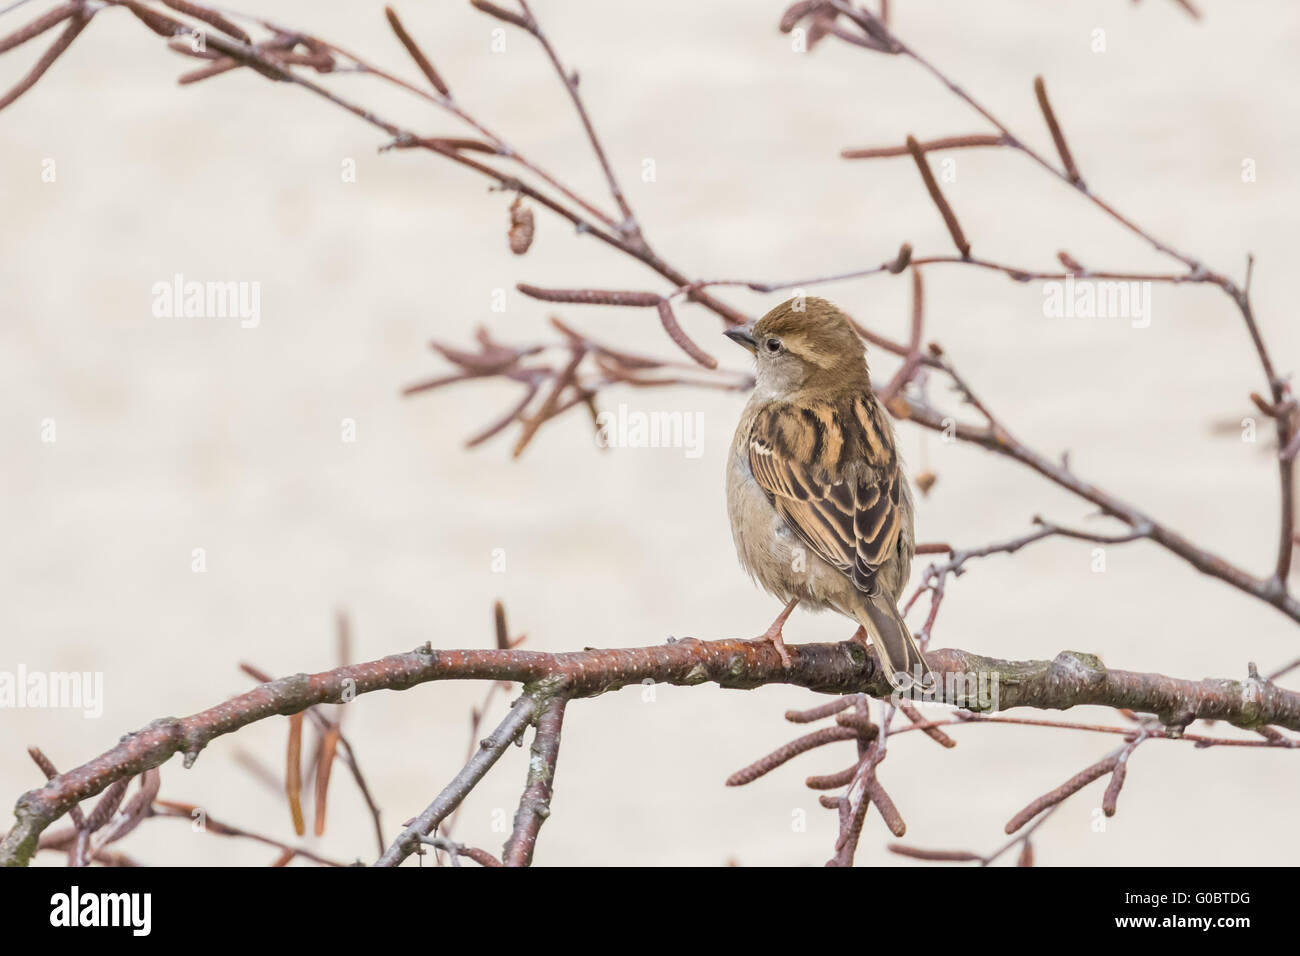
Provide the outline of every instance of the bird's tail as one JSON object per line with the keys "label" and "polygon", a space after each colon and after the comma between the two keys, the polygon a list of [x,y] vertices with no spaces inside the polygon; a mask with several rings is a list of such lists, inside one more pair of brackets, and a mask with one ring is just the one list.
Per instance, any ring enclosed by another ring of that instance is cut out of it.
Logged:
{"label": "bird's tail", "polygon": [[892,686],[906,690],[912,687],[926,688],[932,684],[933,678],[926,662],[893,601],[889,596],[881,592],[862,602],[857,609],[856,616],[860,624],[864,627],[877,651],[883,671]]}

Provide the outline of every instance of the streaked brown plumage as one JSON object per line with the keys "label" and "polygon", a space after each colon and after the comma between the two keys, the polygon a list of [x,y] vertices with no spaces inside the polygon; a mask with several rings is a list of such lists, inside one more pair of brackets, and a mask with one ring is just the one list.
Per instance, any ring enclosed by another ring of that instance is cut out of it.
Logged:
{"label": "streaked brown plumage", "polygon": [[788,661],[780,631],[785,619],[797,603],[813,609],[832,608],[860,623],[858,636],[870,635],[890,682],[907,684],[897,673],[926,683],[930,673],[896,606],[907,580],[914,551],[912,498],[896,450],[892,427],[872,390],[862,342],[845,315],[825,299],[792,299],[776,307],[750,328],[730,330],[727,335],[756,354],[758,382],[737,429],[728,464],[727,495],[732,528],[741,563],[765,589],[787,603],[786,609],[765,635]]}

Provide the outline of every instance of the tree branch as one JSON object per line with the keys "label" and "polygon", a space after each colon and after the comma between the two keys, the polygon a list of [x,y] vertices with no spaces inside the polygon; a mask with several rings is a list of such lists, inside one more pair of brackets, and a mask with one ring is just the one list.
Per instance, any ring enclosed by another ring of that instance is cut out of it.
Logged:
{"label": "tree branch", "polygon": [[491,735],[480,742],[479,748],[463,769],[426,809],[408,825],[377,861],[376,867],[396,867],[419,846],[421,839],[432,833],[443,819],[454,810],[501,756],[506,748],[522,734],[540,705],[538,693],[527,692],[515,701],[506,717]]}
{"label": "tree branch", "polygon": [[505,866],[531,866],[537,838],[542,825],[550,814],[550,803],[559,751],[561,730],[567,701],[564,697],[555,697],[549,702],[537,721],[537,727],[531,751],[527,781],[514,821],[514,829],[502,855]]}
{"label": "tree branch", "polygon": [[[0,865],[24,865],[33,857],[41,832],[73,807],[122,779],[160,765],[180,752],[189,766],[210,741],[270,716],[295,714],[318,704],[337,703],[378,690],[403,690],[431,681],[465,679],[514,681],[531,686],[483,751],[498,751],[521,733],[533,715],[561,688],[568,699],[594,697],[630,684],[650,682],[692,686],[712,681],[726,688],[747,689],[770,684],[790,684],[829,694],[863,693],[886,699],[893,692],[874,655],[857,643],[790,645],[791,666],[787,668],[772,645],[732,639],[706,642],[688,639],[660,646],[553,653],[512,650],[435,650],[429,644],[410,652],[310,675],[300,674],[267,683],[188,718],[163,718],[128,736],[111,750],[21,796],[15,808],[16,823],[0,845]],[[1248,729],[1269,725],[1300,731],[1300,695],[1259,679],[1190,681],[1154,674],[1109,669],[1092,655],[1064,651],[1052,661],[1007,661],[952,649],[930,650],[929,665],[939,677],[943,700],[973,709],[974,704],[960,693],[974,676],[996,689],[996,710],[1018,707],[1059,710],[1085,704],[1107,705],[1156,714],[1167,724],[1180,729],[1195,718],[1220,720]],[[383,857],[398,862],[418,846],[421,825],[442,818],[442,805],[436,800]],[[470,759],[494,762],[499,753],[481,753]]]}

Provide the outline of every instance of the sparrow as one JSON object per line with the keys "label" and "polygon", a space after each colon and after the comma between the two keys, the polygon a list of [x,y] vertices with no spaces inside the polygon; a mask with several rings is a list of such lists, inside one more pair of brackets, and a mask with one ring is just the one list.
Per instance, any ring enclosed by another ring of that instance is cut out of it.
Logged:
{"label": "sparrow", "polygon": [[725,331],[725,335],[754,354],[757,368],[755,389],[743,412],[728,456],[726,485],[729,518],[740,563],[762,587],[787,605],[759,640],[773,643],[787,668],[791,662],[782,635],[783,624],[797,605],[816,610],[831,608],[859,623],[853,638],[864,644],[869,636],[891,685],[904,688],[931,683],[931,674],[896,605],[906,585],[915,548],[912,495],[902,469],[891,424],[872,389],[863,342],[846,315],[826,299],[797,297],[775,307],[757,322]]}

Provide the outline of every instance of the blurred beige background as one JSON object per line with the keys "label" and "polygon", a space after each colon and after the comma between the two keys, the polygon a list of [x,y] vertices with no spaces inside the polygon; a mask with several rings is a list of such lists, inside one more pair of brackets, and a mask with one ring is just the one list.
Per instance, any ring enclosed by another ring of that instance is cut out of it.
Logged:
{"label": "blurred beige background", "polygon": [[[664,282],[540,211],[534,250],[520,260],[505,247],[507,195],[430,154],[377,154],[381,135],[301,91],[242,72],[181,89],[174,77],[191,67],[122,11],[107,11],[31,93],[0,116],[3,438],[0,478],[0,669],[103,671],[107,701],[98,721],[65,711],[0,710],[0,796],[6,803],[41,779],[23,749],[37,743],[66,770],[156,717],[191,713],[247,688],[242,659],[278,674],[332,667],[334,610],[349,611],[361,660],[415,646],[487,646],[495,597],[537,650],[758,634],[779,609],[738,570],[724,515],[722,464],[743,396],[693,392],[611,393],[605,403],[704,413],[704,455],[692,461],[679,450],[597,451],[580,415],[546,428],[521,462],[511,462],[507,437],[471,453],[460,442],[516,399],[512,387],[483,383],[404,400],[398,390],[442,370],[427,340],[467,341],[480,322],[512,342],[548,337],[547,314],[636,349],[674,354],[646,312],[545,305],[515,294],[513,284],[665,289]],[[662,255],[696,277],[791,278],[880,262],[908,239],[922,252],[947,252],[948,238],[909,161],[842,162],[838,150],[985,128],[916,66],[831,43],[803,56],[776,29],[781,3],[537,1],[536,9],[581,87],[633,205]],[[1254,250],[1256,308],[1280,368],[1291,369],[1300,337],[1293,320],[1296,237],[1300,9],[1288,2],[1209,2],[1199,24],[1168,2],[895,2],[896,30],[1050,155],[1030,83],[1042,72],[1087,182],[1155,234],[1237,276]],[[1070,448],[1076,470],[1256,573],[1274,557],[1276,478],[1268,445],[1241,442],[1239,423],[1262,380],[1237,312],[1216,290],[1155,288],[1150,329],[1115,320],[1044,319],[1041,287],[950,267],[928,271],[929,330],[1022,439],[1049,453]],[[627,689],[569,707],[553,810],[536,854],[539,864],[820,864],[831,855],[835,823],[801,779],[841,768],[844,751],[806,756],[746,789],[723,788],[727,774],[797,733],[781,712],[818,701],[793,688],[731,693],[712,687]],[[1109,549],[1106,573],[1092,573],[1090,545],[1061,541],[978,563],[948,590],[935,641],[1016,659],[1090,650],[1114,666],[1199,678],[1272,668],[1300,653],[1295,627],[1148,544]],[[1270,864],[1295,860],[1295,755],[1154,741],[1136,752],[1117,816],[1095,831],[1100,783],[1070,801],[1039,833],[1042,864]],[[987,725],[959,729],[956,751],[901,737],[881,772],[919,846],[993,849],[1013,812],[1114,747],[1113,737]],[[602,182],[561,88],[538,48],[511,30],[504,54],[488,50],[494,22],[458,2],[397,7],[466,107],[528,154],[596,197]],[[980,255],[1048,268],[1062,247],[1091,266],[1154,267],[1162,260],[1020,156],[970,150],[946,189]],[[346,723],[391,829],[426,804],[461,764],[479,686],[440,683],[362,698]],[[904,455],[940,478],[919,509],[918,536],[968,547],[1021,534],[1035,513],[1079,524],[1089,509],[1015,466],[903,427]],[[192,770],[163,767],[163,797],[203,804],[216,819],[292,838],[285,802],[235,763],[241,750],[280,770],[288,722],[274,719],[211,745]],[[278,0],[257,7],[417,78],[374,2],[330,6]],[[151,286],[180,272],[190,278],[261,282],[261,326],[151,315]],[[121,848],[150,863],[266,863],[276,853],[162,820],[141,827]],[[513,751],[465,805],[456,836],[498,851],[524,776],[525,751]],[[907,282],[886,276],[821,290],[884,333],[904,334]],[[369,819],[340,770],[321,853],[374,858]],[[346,75],[330,81],[430,135],[464,129],[417,101]],[[745,367],[710,313],[679,309],[688,331],[733,367]],[[851,629],[841,619],[799,613],[786,629],[788,640],[843,640]],[[899,863],[874,812],[859,849],[860,864]],[[6,87],[39,56],[40,41],[0,60]],[[756,315],[782,297],[730,292],[727,299]],[[505,314],[489,310],[495,288],[509,289]],[[191,550],[206,548],[207,573],[191,572]],[[2,18],[5,31],[29,18],[34,5]],[[342,419],[356,419],[357,442],[340,441]],[[57,443],[41,443],[42,420],[57,421]],[[1257,162],[1258,182],[1242,183],[1245,158]]]}

